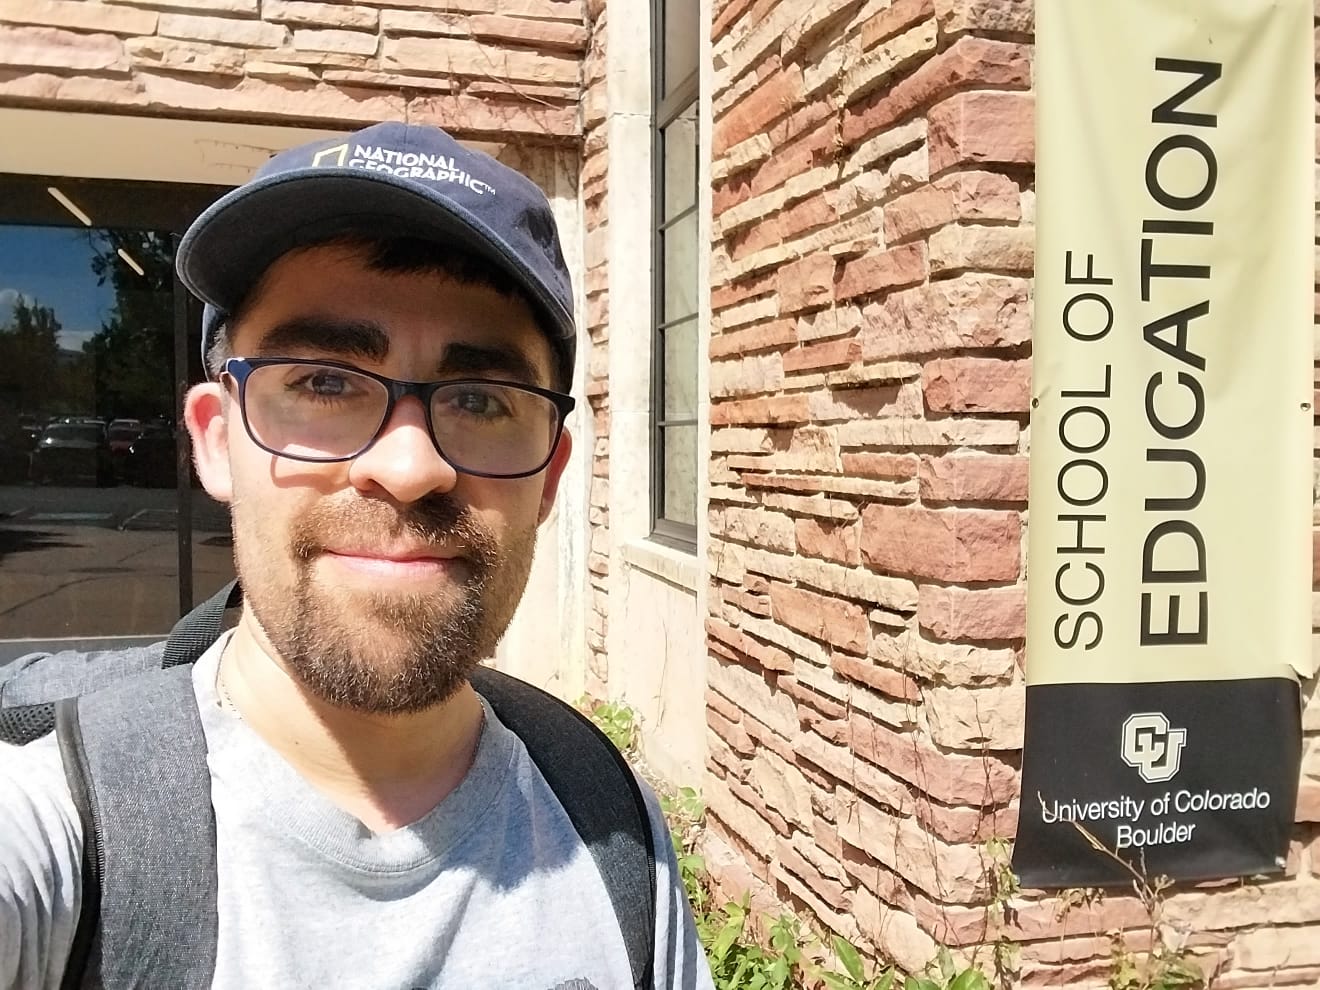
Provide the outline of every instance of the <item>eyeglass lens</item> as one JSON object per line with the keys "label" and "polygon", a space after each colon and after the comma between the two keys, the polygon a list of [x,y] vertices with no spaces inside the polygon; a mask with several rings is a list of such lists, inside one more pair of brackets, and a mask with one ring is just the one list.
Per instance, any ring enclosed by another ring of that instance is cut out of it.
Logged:
{"label": "eyeglass lens", "polygon": [[[307,460],[325,460],[352,457],[362,452],[381,428],[389,409],[389,392],[384,382],[335,366],[289,363],[254,367],[245,383],[244,410],[249,428],[262,446],[289,457]],[[443,385],[432,394],[429,415],[435,440],[447,460],[457,469],[490,475],[511,475],[534,471],[547,461],[558,430],[558,409],[550,399],[521,389],[492,383],[466,381]]]}

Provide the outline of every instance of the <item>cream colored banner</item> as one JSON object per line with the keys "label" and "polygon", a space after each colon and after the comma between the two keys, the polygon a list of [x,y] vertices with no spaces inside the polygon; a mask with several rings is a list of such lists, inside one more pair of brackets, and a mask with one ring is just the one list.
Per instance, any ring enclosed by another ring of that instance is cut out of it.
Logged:
{"label": "cream colored banner", "polygon": [[1037,229],[1029,562],[1028,684],[1206,681],[1310,674],[1314,228],[1313,10],[1311,0],[1044,0],[1037,4]]}

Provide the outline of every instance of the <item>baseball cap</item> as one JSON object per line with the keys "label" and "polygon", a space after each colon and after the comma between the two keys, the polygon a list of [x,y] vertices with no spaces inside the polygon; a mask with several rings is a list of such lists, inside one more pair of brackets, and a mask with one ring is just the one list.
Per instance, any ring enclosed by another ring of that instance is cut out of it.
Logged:
{"label": "baseball cap", "polygon": [[346,136],[312,142],[274,155],[247,183],[225,194],[198,217],[183,236],[176,255],[176,267],[183,284],[204,302],[202,351],[204,357],[218,329],[268,267],[287,251],[348,232],[422,239],[455,246],[483,258],[507,272],[524,291],[566,372],[571,376],[576,344],[571,278],[565,264],[554,218],[544,193],[528,178],[484,153],[466,148],[437,126],[383,122]]}

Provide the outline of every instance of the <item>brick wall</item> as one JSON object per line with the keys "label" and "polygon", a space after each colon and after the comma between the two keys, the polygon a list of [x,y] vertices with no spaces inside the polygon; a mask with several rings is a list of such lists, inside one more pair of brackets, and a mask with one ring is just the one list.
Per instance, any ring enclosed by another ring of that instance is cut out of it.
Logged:
{"label": "brick wall", "polygon": [[586,642],[588,651],[586,683],[587,694],[602,698],[609,695],[607,652],[611,534],[609,522],[610,481],[608,448],[610,436],[609,370],[608,211],[608,111],[606,39],[608,30],[606,0],[589,0],[587,9],[591,40],[584,63],[581,115],[583,142],[581,189],[585,237],[584,289],[586,304],[584,324],[591,343],[583,357],[587,362],[585,396],[592,420],[592,447],[583,452],[592,461],[588,491],[589,549],[587,568]]}
{"label": "brick wall", "polygon": [[[1057,898],[1021,897],[1012,925],[988,923],[986,838],[1014,835],[1024,700],[1024,563],[1034,201],[1031,1],[1021,0],[716,0],[714,12],[712,435],[708,717],[711,755],[705,787],[711,819],[707,857],[729,891],[751,890],[766,908],[785,903],[906,967],[921,967],[941,942],[968,950],[1000,934],[1022,943],[1020,976],[1025,984],[1104,983],[1113,928],[1140,948],[1146,915],[1134,898],[1117,896],[1057,919]],[[1309,734],[1298,825],[1287,880],[1179,894],[1168,903],[1166,921],[1188,928],[1224,987],[1320,984],[1320,762]]]}
{"label": "brick wall", "polygon": [[578,140],[581,63],[587,40],[581,0],[369,0],[359,3],[292,0],[12,0],[0,7],[0,104],[11,106],[164,114],[185,117],[345,127],[388,119],[415,119],[441,123],[466,137],[558,143]]}

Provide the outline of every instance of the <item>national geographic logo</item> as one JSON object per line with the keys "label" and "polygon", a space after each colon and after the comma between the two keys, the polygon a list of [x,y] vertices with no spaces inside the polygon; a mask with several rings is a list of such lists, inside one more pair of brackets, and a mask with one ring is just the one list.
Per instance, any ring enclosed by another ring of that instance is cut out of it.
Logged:
{"label": "national geographic logo", "polygon": [[347,143],[322,150],[315,155],[312,162],[313,167],[344,166],[347,158],[348,144]]}
{"label": "national geographic logo", "polygon": [[1181,753],[1186,741],[1187,730],[1183,728],[1172,728],[1166,716],[1158,712],[1132,714],[1123,723],[1121,753],[1124,763],[1138,771],[1143,780],[1149,783],[1165,782],[1171,779],[1179,772]]}
{"label": "national geographic logo", "polygon": [[341,167],[386,172],[399,177],[446,183],[456,183],[481,196],[494,194],[494,187],[476,178],[463,169],[452,155],[410,151],[406,152],[375,146],[346,143],[323,149],[313,155],[312,167]]}

